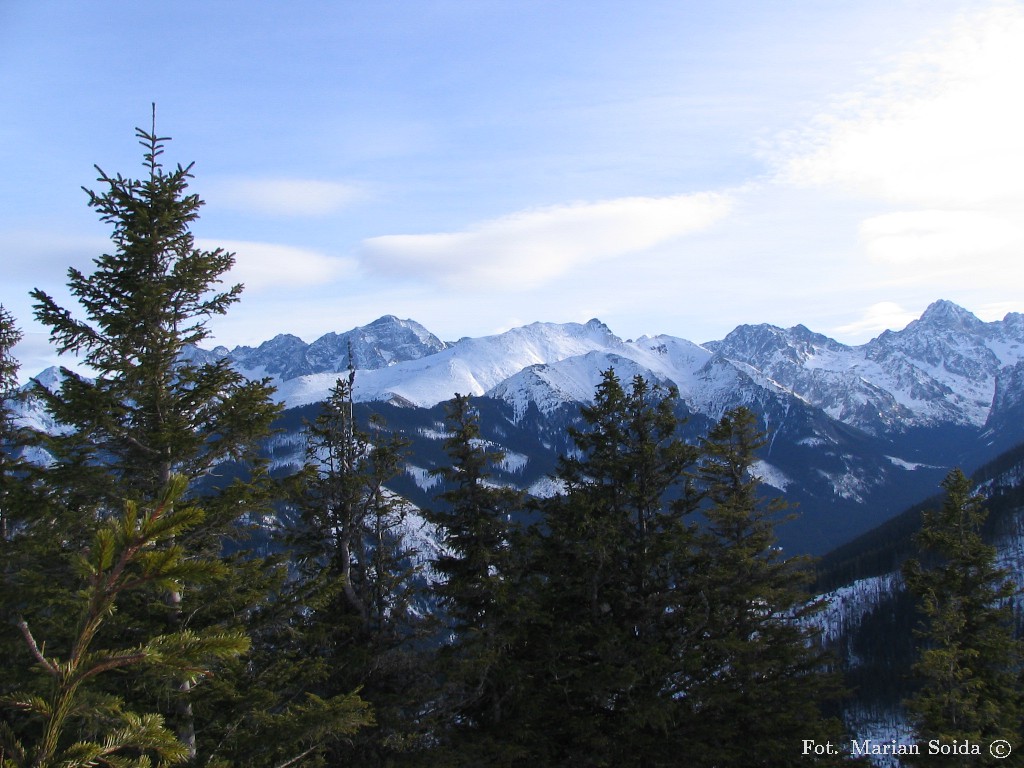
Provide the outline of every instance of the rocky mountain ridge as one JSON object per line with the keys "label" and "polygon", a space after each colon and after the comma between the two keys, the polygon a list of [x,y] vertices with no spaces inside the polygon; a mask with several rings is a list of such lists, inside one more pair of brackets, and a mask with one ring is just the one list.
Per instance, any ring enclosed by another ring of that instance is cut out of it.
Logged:
{"label": "rocky mountain ridge", "polygon": [[850,347],[800,325],[785,329],[770,325],[741,325],[721,340],[698,344],[668,334],[625,342],[597,319],[584,324],[535,323],[496,335],[445,343],[414,321],[388,316],[342,334],[330,333],[310,344],[284,334],[257,346],[196,352],[201,359],[226,355],[243,373],[271,376],[288,406],[319,401],[351,362],[357,370],[356,400],[387,401],[429,408],[459,392],[501,398],[521,411],[532,403],[545,412],[563,403],[587,401],[599,371],[611,366],[676,386],[690,409],[714,416],[731,398],[726,394],[744,386],[780,395],[786,391],[844,423],[878,436],[922,426],[948,425],[981,428],[994,416],[1024,401],[1024,318],[1020,313],[1009,313],[1004,320],[986,323],[952,302],[939,300],[901,331],[887,331],[863,345]]}

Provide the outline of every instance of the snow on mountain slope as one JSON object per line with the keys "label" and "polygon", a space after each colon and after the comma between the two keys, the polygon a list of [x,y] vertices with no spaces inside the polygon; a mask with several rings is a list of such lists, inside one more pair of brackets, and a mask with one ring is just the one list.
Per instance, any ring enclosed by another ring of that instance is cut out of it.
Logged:
{"label": "snow on mountain slope", "polygon": [[430,407],[459,394],[490,395],[509,403],[521,417],[532,402],[544,415],[567,403],[589,402],[602,371],[614,365],[625,382],[635,375],[676,386],[689,409],[715,419],[730,407],[796,397],[838,421],[877,436],[893,436],[918,427],[950,426],[974,431],[987,425],[997,437],[992,442],[1017,440],[1019,415],[1024,409],[1024,315],[1011,313],[999,322],[986,323],[949,301],[937,301],[902,331],[888,331],[865,345],[849,347],[799,325],[785,330],[771,325],[741,325],[723,339],[701,345],[666,335],[623,341],[597,319],[584,324],[536,323],[500,334],[445,344],[416,322],[388,316],[347,332],[326,334],[310,345],[295,336],[280,335],[254,348],[191,350],[184,356],[195,363],[226,357],[248,377],[270,376],[281,400],[291,407],[321,401],[352,362],[358,370],[355,396],[358,401],[388,401],[403,406]]}
{"label": "snow on mountain slope", "polygon": [[283,381],[301,376],[328,373],[336,374],[346,370],[350,364],[349,353],[356,368],[365,370],[378,369],[406,361],[419,359],[445,349],[447,345],[414,320],[403,320],[391,315],[386,315],[370,323],[343,333],[329,333],[308,344],[294,335],[281,334],[253,348],[241,346],[229,351],[222,347],[210,352],[191,350],[189,357],[194,360],[201,361],[227,356],[238,369],[253,377],[265,375]]}
{"label": "snow on mountain slope", "polygon": [[860,579],[818,596],[817,600],[821,601],[822,607],[820,611],[812,616],[810,621],[816,628],[822,641],[827,644],[833,644],[856,629],[866,615],[876,608],[884,599],[903,589],[904,585],[902,574],[897,571],[882,575]]}
{"label": "snow on mountain slope", "polygon": [[[419,407],[429,407],[450,399],[455,393],[480,395],[529,366],[553,363],[593,351],[620,348],[624,343],[599,321],[592,320],[585,325],[575,324],[536,323],[493,336],[464,339],[432,355],[372,370],[360,370],[356,379],[355,396],[357,401],[387,400]],[[329,371],[276,382],[280,399],[292,406],[320,401],[337,378],[337,373]]]}
{"label": "snow on mountain slope", "polygon": [[1011,312],[1001,321],[986,323],[949,301],[937,301],[902,331],[888,331],[863,346],[849,347],[798,325],[786,330],[768,325],[738,327],[724,339],[704,345],[736,362],[747,364],[839,420],[878,434],[894,427],[946,423],[979,427],[987,420],[1000,371],[1024,359],[1024,318]]}
{"label": "snow on mountain slope", "polygon": [[622,347],[619,353],[611,353],[603,350],[593,351],[548,364],[539,364],[528,367],[508,378],[487,392],[488,396],[505,401],[512,405],[517,419],[521,419],[531,402],[543,413],[550,414],[560,406],[569,403],[591,403],[603,371],[613,367],[621,380],[627,382],[637,375],[657,380],[650,368],[631,358],[628,348]]}
{"label": "snow on mountain slope", "polygon": [[717,418],[728,408],[756,399],[764,390],[784,398],[791,395],[753,369],[735,364],[690,341],[662,335],[654,338],[644,337],[634,342],[622,342],[611,351],[598,350],[552,363],[531,366],[504,380],[485,394],[510,403],[518,417],[522,416],[531,402],[543,413],[549,413],[565,403],[591,403],[603,371],[614,367],[620,380],[626,383],[637,375],[656,383],[676,386],[683,402],[694,412]]}

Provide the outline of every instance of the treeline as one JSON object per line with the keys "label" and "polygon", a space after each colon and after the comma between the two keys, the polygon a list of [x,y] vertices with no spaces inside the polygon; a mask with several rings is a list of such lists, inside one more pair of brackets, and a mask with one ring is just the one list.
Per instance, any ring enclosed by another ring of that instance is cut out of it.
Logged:
{"label": "treeline", "polygon": [[[383,428],[355,424],[351,374],[339,381],[308,431],[306,467],[288,478],[272,477],[259,451],[280,411],[267,381],[247,381],[224,362],[193,364],[186,350],[210,336],[207,323],[238,301],[242,286],[220,287],[234,256],[196,248],[190,229],[202,202],[186,191],[192,166],[165,169],[160,160],[166,139],[139,129],[147,174],[139,180],[99,173],[103,193],[89,192],[89,203],[112,228],[113,252],[96,258],[92,274],[69,269],[68,285],[79,315],[35,290],[36,313],[61,353],[77,353],[96,375],[87,380],[68,370],[57,392],[35,387],[55,427],[43,433],[18,428],[10,410],[16,386],[16,321],[0,309],[0,372],[3,402],[0,466],[0,659],[0,766],[195,766],[777,766],[839,761],[845,756],[808,752],[804,745],[841,742],[840,723],[827,713],[840,691],[813,635],[805,562],[786,558],[774,544],[773,528],[784,510],[759,498],[751,469],[764,438],[747,409],[728,411],[695,446],[681,440],[674,393],[637,378],[625,384],[607,370],[555,474],[561,492],[546,500],[527,499],[488,480],[499,457],[480,438],[479,417],[470,398],[458,395],[448,406],[447,465],[437,470],[442,489],[432,510],[415,511],[387,488],[403,467],[405,442]],[[413,536],[420,513],[434,527],[439,549]],[[933,580],[927,564],[914,575],[924,590],[959,588]],[[279,545],[273,553],[256,544],[270,526]]]}

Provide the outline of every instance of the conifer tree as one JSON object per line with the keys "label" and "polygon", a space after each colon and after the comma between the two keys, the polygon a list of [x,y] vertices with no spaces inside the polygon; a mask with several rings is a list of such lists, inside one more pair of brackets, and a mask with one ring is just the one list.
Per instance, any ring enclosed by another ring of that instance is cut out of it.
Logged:
{"label": "conifer tree", "polygon": [[[261,519],[274,492],[256,452],[281,408],[271,401],[272,389],[266,381],[248,381],[223,361],[199,363],[192,349],[210,336],[209,320],[223,314],[239,299],[243,286],[219,287],[235,259],[230,252],[197,248],[191,229],[203,202],[188,190],[193,165],[165,168],[161,160],[167,140],[153,129],[136,129],[147,173],[140,179],[112,176],[98,168],[102,192],[87,191],[89,204],[112,229],[112,251],[95,259],[92,274],[70,268],[67,283],[81,313],[62,307],[43,290],[32,291],[36,312],[61,354],[74,353],[96,374],[91,380],[65,369],[59,392],[35,389],[64,431],[46,443],[54,461],[46,474],[69,516],[78,516],[84,530],[121,509],[126,500],[147,508],[162,494],[172,476],[184,476],[189,498],[202,496],[203,520],[165,545],[183,547],[189,558],[224,558],[227,541],[243,547],[249,522]],[[287,689],[294,703],[259,688],[265,669],[227,661],[220,674],[197,689],[186,675],[172,688],[146,675],[116,678],[117,692],[130,702],[158,701],[193,761],[210,764],[233,744],[245,743],[250,753],[241,761],[255,766],[271,758],[252,735],[265,726],[265,717],[290,718],[295,753],[316,748],[317,734],[327,729],[350,730],[367,720],[357,701],[304,699],[302,690]],[[227,631],[263,621],[288,621],[270,607],[271,591],[284,575],[284,567],[245,553],[230,558],[230,567],[207,573],[184,591],[171,591],[163,605],[129,593],[106,628],[139,645],[152,636],[191,630]]]}
{"label": "conifer tree", "polygon": [[727,411],[701,442],[700,478],[707,502],[703,511],[708,523],[701,537],[699,583],[704,616],[699,649],[701,664],[687,695],[694,714],[690,724],[693,745],[699,745],[693,765],[738,766],[775,766],[803,764],[802,739],[839,742],[838,723],[822,716],[822,707],[839,689],[815,647],[807,620],[817,609],[806,591],[808,575],[804,558],[785,558],[775,542],[774,529],[779,514],[786,508],[780,501],[761,501],[754,469],[757,451],[766,444],[765,436],[756,426],[756,417],[748,408],[742,407]]}
{"label": "conifer tree", "polygon": [[21,331],[17,328],[13,316],[0,304],[0,543],[5,543],[13,533],[13,523],[9,507],[14,488],[16,432],[10,407],[17,388],[17,376],[19,365],[13,354],[13,347],[21,340]]}
{"label": "conifer tree", "polygon": [[566,491],[542,506],[543,520],[531,570],[540,576],[535,635],[543,647],[533,651],[530,679],[538,681],[527,728],[523,728],[545,751],[537,758],[551,765],[662,765],[678,760],[687,669],[693,661],[692,591],[694,529],[687,517],[693,507],[687,474],[696,454],[678,435],[680,420],[675,414],[676,392],[663,390],[636,376],[627,392],[613,370],[607,370],[597,388],[594,405],[582,408],[584,428],[571,430],[578,454],[561,459],[557,475]]}
{"label": "conifer tree", "polygon": [[469,396],[457,394],[446,406],[448,437],[444,443],[451,464],[433,471],[445,481],[446,488],[438,497],[438,506],[424,513],[439,533],[442,553],[431,563],[439,579],[434,591],[448,638],[441,649],[439,663],[444,685],[439,714],[445,750],[465,763],[499,765],[512,758],[505,751],[511,734],[507,733],[509,710],[517,693],[511,676],[510,648],[517,609],[518,572],[514,555],[516,532],[511,518],[521,506],[521,494],[490,482],[491,469],[503,459],[501,452],[490,450],[481,436],[479,415]]}
{"label": "conifer tree", "polygon": [[186,630],[150,637],[137,646],[127,646],[104,634],[105,626],[127,592],[175,590],[202,571],[216,570],[217,561],[190,559],[182,548],[169,542],[200,521],[203,513],[195,506],[177,504],[185,489],[184,478],[173,477],[163,495],[149,508],[141,508],[135,501],[127,501],[122,515],[108,519],[96,533],[92,546],[79,560],[83,584],[76,596],[81,615],[69,646],[62,649],[37,638],[27,620],[18,616],[17,624],[38,673],[32,686],[0,699],[0,705],[13,714],[0,723],[0,760],[5,768],[85,768],[98,765],[149,766],[154,755],[164,763],[181,763],[189,757],[187,746],[178,741],[157,713],[138,714],[125,708],[125,702],[94,687],[97,678],[144,665],[195,680],[207,674],[209,660],[240,654],[249,644],[242,632],[196,632]]}
{"label": "conifer tree", "polygon": [[[140,180],[108,175],[97,167],[100,182],[107,188],[101,194],[87,190],[90,205],[112,229],[113,252],[94,259],[95,271],[89,276],[74,268],[68,269],[68,287],[85,314],[80,319],[40,289],[32,290],[37,319],[47,327],[59,354],[74,353],[97,375],[92,381],[65,369],[59,395],[36,389],[60,424],[72,428],[66,447],[86,451],[100,472],[94,473],[98,497],[117,506],[122,498],[152,498],[165,487],[172,473],[182,474],[192,483],[225,459],[243,459],[265,435],[279,408],[271,402],[268,383],[247,381],[224,360],[197,365],[187,359],[190,349],[209,337],[208,319],[225,313],[243,292],[240,283],[222,291],[217,288],[234,262],[234,255],[219,248],[209,251],[196,248],[191,228],[203,203],[197,195],[186,193],[193,165],[165,170],[160,160],[168,139],[157,135],[153,130],[136,129],[148,176]],[[65,459],[57,443],[58,459]]]}
{"label": "conifer tree", "polygon": [[402,452],[409,441],[396,435],[388,440],[381,439],[384,425],[378,420],[373,421],[374,438],[362,431],[355,422],[351,375],[348,381],[338,380],[315,421],[307,426],[307,479],[301,501],[303,524],[296,537],[300,562],[312,565],[318,572],[328,571],[341,588],[346,608],[360,631],[391,632],[407,615],[410,552],[406,548],[401,532],[408,505],[387,490],[386,484],[402,471]]}
{"label": "conifer tree", "polygon": [[329,760],[367,765],[383,764],[414,745],[417,736],[414,710],[423,703],[421,660],[416,644],[424,630],[414,604],[418,568],[405,532],[408,504],[385,487],[401,471],[406,440],[399,436],[384,437],[384,424],[378,420],[371,421],[372,436],[356,425],[353,398],[354,369],[346,379],[339,379],[314,422],[307,426],[307,467],[298,502],[301,518],[292,534],[292,554],[301,577],[295,584],[306,606],[302,652],[320,660],[324,667],[315,688],[338,696],[356,690],[373,709],[375,726],[324,753]]}
{"label": "conifer tree", "polygon": [[982,745],[983,755],[978,759],[954,755],[922,755],[921,765],[1006,765],[988,753],[987,744],[1001,738],[1016,748],[1021,742],[1022,693],[1018,683],[1024,657],[1020,640],[1016,639],[1010,598],[1018,591],[1003,568],[996,567],[996,550],[982,540],[981,530],[987,514],[982,497],[972,492],[970,480],[957,468],[944,478],[945,499],[940,510],[925,510],[916,539],[922,558],[909,560],[903,568],[908,587],[917,599],[925,624],[920,634],[923,643],[914,672],[921,687],[907,703],[921,743],[936,739],[949,746],[956,740]]}
{"label": "conifer tree", "polygon": [[[248,382],[224,361],[196,366],[187,360],[188,349],[209,337],[208,319],[223,314],[240,297],[241,284],[219,292],[217,287],[235,259],[221,248],[209,252],[196,248],[191,228],[203,201],[187,191],[192,165],[165,170],[160,160],[167,139],[156,135],[155,126],[149,131],[136,129],[148,175],[139,180],[98,171],[103,193],[88,191],[89,204],[112,229],[113,252],[94,259],[95,271],[89,276],[74,268],[68,270],[69,288],[85,313],[81,319],[40,290],[33,291],[37,319],[48,327],[59,354],[76,353],[97,375],[92,381],[65,369],[59,394],[36,387],[55,419],[68,429],[66,436],[50,441],[60,482],[76,486],[81,497],[93,499],[102,509],[116,509],[123,499],[146,502],[156,498],[175,473],[193,483],[222,461],[245,458],[265,434],[279,409],[270,401],[270,389],[264,382]],[[244,500],[234,493],[232,509],[208,500],[206,522],[189,533],[191,546],[209,554],[220,550],[220,535],[229,532]],[[196,748],[188,679],[182,679],[176,705],[179,734],[193,756]],[[189,609],[179,593],[171,593],[164,619],[180,625]]]}

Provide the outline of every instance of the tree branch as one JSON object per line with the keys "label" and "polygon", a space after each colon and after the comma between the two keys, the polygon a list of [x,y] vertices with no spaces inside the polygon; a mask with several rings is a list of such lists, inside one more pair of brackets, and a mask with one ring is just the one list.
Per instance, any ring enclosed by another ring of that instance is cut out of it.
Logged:
{"label": "tree branch", "polygon": [[303,752],[290,759],[274,767],[277,768],[287,768],[290,766],[294,765],[307,756],[314,752],[318,747],[314,745]]}
{"label": "tree branch", "polygon": [[49,674],[55,677],[59,677],[60,673],[56,666],[44,656],[33,636],[26,622],[23,618],[19,618],[17,625],[21,631],[32,654],[39,664],[45,668]]}

